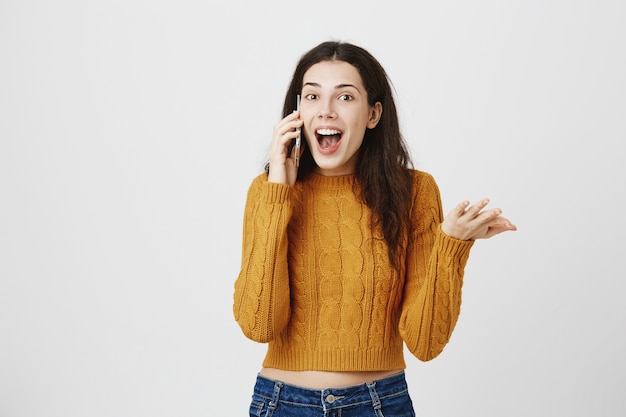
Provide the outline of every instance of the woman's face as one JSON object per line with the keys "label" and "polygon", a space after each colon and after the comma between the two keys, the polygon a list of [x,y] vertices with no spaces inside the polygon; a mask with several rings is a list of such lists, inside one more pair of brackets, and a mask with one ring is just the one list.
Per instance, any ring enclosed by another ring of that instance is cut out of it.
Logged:
{"label": "woman's face", "polygon": [[358,70],[350,64],[342,61],[323,61],[312,66],[304,73],[300,113],[307,144],[318,167],[316,170],[319,174],[331,176],[350,174],[355,170],[358,152],[364,138],[365,130],[374,128],[378,122],[382,113],[382,105],[378,102],[373,106],[368,105],[367,94]]}

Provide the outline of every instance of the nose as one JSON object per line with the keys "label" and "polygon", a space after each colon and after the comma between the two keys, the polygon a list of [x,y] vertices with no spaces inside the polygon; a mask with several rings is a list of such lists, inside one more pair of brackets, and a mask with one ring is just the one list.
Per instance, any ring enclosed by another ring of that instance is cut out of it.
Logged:
{"label": "nose", "polygon": [[332,119],[336,117],[336,113],[335,112],[330,101],[328,100],[329,101],[324,101],[320,103],[320,107],[317,115],[319,119]]}

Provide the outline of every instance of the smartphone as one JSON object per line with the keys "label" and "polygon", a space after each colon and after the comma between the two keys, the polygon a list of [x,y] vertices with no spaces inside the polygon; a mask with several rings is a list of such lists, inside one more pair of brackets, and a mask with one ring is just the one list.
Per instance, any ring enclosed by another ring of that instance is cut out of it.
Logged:
{"label": "smartphone", "polygon": [[[298,135],[295,140],[295,150],[294,163],[297,168],[299,165],[300,154],[301,144],[301,128],[298,128]],[[301,97],[299,93],[296,97],[296,110],[299,111],[300,109],[300,103]]]}

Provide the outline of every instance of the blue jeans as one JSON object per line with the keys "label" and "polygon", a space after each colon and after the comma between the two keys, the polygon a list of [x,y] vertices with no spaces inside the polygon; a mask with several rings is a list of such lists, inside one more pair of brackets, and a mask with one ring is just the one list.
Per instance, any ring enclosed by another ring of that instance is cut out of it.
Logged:
{"label": "blue jeans", "polygon": [[412,402],[410,398],[404,372],[371,382],[344,388],[333,388],[318,390],[304,388],[269,379],[258,375],[250,408],[250,417],[402,417],[415,417]]}

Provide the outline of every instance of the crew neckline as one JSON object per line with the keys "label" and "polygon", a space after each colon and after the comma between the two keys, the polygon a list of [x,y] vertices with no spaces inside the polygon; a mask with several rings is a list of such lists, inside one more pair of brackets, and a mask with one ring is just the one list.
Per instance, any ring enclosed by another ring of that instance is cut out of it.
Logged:
{"label": "crew neckline", "polygon": [[316,186],[332,187],[336,187],[351,186],[356,182],[356,174],[348,174],[333,176],[328,176],[324,175],[314,172],[310,172],[304,180],[304,181]]}

